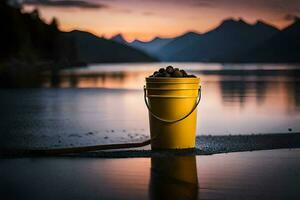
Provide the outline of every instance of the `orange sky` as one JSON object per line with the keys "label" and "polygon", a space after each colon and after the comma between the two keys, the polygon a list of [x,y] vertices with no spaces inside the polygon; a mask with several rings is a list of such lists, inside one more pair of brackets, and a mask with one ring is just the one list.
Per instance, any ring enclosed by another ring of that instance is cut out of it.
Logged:
{"label": "orange sky", "polygon": [[[118,33],[122,33],[125,38],[130,41],[134,39],[149,40],[156,36],[167,37],[173,37],[188,31],[204,32],[217,26],[223,19],[231,17],[236,18],[241,18],[250,23],[254,23],[257,19],[261,19],[280,28],[287,26],[292,21],[286,19],[286,15],[299,15],[300,11],[300,1],[296,0],[269,0],[265,1],[259,0],[186,0],[154,0],[150,1],[134,0],[86,0],[85,3],[91,6],[82,6],[74,1],[66,6],[61,4],[60,5],[40,3],[25,4],[24,9],[28,11],[37,6],[40,11],[41,15],[46,21],[50,21],[55,16],[59,21],[60,29],[66,31],[77,29],[88,31],[100,36],[109,38]],[[63,3],[68,1],[64,0]]]}

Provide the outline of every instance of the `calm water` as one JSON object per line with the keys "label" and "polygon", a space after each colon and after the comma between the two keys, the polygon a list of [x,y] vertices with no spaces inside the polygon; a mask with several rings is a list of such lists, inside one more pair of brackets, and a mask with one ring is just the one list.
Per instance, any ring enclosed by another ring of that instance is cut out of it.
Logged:
{"label": "calm water", "polygon": [[[0,132],[2,136],[1,145],[16,145],[25,146],[32,145],[43,146],[80,145],[118,142],[122,141],[143,140],[149,136],[147,111],[143,101],[143,95],[142,88],[144,84],[144,78],[160,67],[168,65],[166,63],[136,64],[92,65],[87,68],[61,71],[59,88],[50,88],[49,78],[45,77],[44,88],[40,89],[0,90],[1,101],[0,110]],[[197,135],[204,135],[247,134],[289,132],[300,132],[300,66],[294,65],[232,65],[189,63],[172,63],[177,67],[183,68],[201,77],[202,83],[203,96],[198,111],[198,122]]]}
{"label": "calm water", "polygon": [[264,199],[270,199],[274,200],[285,199],[295,200],[299,199],[300,171],[300,150],[278,150],[222,154],[209,156],[185,157],[149,158],[119,159],[77,158],[36,158],[4,159],[0,160],[0,193],[1,199],[39,199],[62,199],[66,200],[81,199],[148,199],[152,200],[169,199],[177,200],[216,199]]}

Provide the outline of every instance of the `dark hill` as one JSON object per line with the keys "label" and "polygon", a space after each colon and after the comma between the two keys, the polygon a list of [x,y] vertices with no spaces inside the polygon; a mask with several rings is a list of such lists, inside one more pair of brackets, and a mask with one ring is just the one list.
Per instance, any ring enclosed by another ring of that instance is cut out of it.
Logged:
{"label": "dark hill", "polygon": [[20,60],[23,62],[29,62],[52,61],[58,62],[65,61],[72,61],[76,60],[76,57],[72,41],[62,37],[57,25],[57,20],[54,18],[50,24],[46,24],[40,17],[37,9],[30,13],[23,13],[20,8],[11,7],[4,1],[0,1],[0,25],[2,28],[0,32],[0,61],[5,62],[11,60]]}
{"label": "dark hill", "polygon": [[73,31],[71,32],[65,33],[66,36],[71,38],[75,40],[75,44],[77,48],[77,54],[79,59],[84,62],[91,63],[97,63],[118,62],[151,62],[156,60],[148,55],[147,54],[124,44],[98,37],[92,34],[87,32],[77,31]]}
{"label": "dark hill", "polygon": [[156,56],[162,60],[175,60],[173,56],[184,49],[188,48],[196,41],[200,39],[201,34],[193,32],[189,32],[175,38],[167,44],[163,46],[155,53]]}
{"label": "dark hill", "polygon": [[292,24],[280,32],[276,34],[268,40],[254,48],[239,58],[241,60],[251,62],[255,61],[262,62],[300,62],[300,20],[298,19]]}
{"label": "dark hill", "polygon": [[68,33],[63,32],[58,29],[58,21],[54,18],[50,24],[45,23],[40,17],[38,10],[28,13],[22,12],[21,8],[9,6],[5,1],[0,1],[0,26],[4,28],[0,31],[0,62],[9,62],[12,60],[18,60],[24,63],[42,63],[55,63],[55,67],[68,67],[77,64],[75,63],[104,62],[146,62],[155,61],[155,59],[140,51],[126,45],[102,38],[86,32],[75,31]]}
{"label": "dark hill", "polygon": [[179,51],[168,58],[168,60],[177,61],[202,61],[225,62],[230,62],[236,58],[241,52],[245,52],[261,43],[262,42],[270,38],[275,34],[279,32],[279,30],[262,22],[259,22],[253,25],[247,23],[242,20],[235,21],[237,20],[228,19],[230,20],[225,20],[216,28],[204,34],[192,41],[189,41],[189,45],[183,48]]}
{"label": "dark hill", "polygon": [[157,56],[157,51],[162,48],[162,47],[166,45],[174,39],[171,38],[164,38],[156,37],[152,40],[147,42],[139,41],[140,40],[135,40],[132,42],[127,44],[137,49],[143,50],[151,55],[159,58],[159,56]]}
{"label": "dark hill", "polygon": [[109,39],[119,43],[123,44],[127,44],[127,42],[123,37],[121,34],[118,34]]}

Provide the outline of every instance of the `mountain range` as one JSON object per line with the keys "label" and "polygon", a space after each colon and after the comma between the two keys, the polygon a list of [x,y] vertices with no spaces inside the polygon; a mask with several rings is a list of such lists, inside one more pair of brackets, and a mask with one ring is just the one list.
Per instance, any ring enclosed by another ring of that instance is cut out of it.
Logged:
{"label": "mountain range", "polygon": [[140,40],[135,40],[131,43],[128,45],[130,46],[146,52],[151,55],[152,55],[156,56],[156,52],[158,52],[158,51],[172,40],[174,39],[169,38],[165,38],[155,37],[154,39],[148,42],[138,41]]}
{"label": "mountain range", "polygon": [[110,39],[115,41],[135,48],[141,50],[150,55],[155,57],[161,61],[205,62],[300,62],[300,48],[298,36],[300,35],[300,20],[298,19],[289,26],[282,30],[280,30],[260,20],[253,24],[249,24],[241,19],[237,20],[233,19],[227,19],[219,23],[221,24],[214,29],[204,33],[189,32],[174,38],[156,38],[148,42],[143,42],[136,40],[130,43],[123,39],[122,35],[118,35]]}
{"label": "mountain range", "polygon": [[24,63],[32,62],[39,63],[55,63],[55,66],[67,67],[87,63],[125,62],[145,62],[158,61],[146,53],[133,47],[100,37],[99,37],[87,32],[79,31],[63,32],[58,29],[58,23],[57,19],[53,18],[50,24],[45,23],[41,17],[39,11],[36,9],[30,12],[23,12],[21,8],[11,6],[5,1],[0,1],[0,23],[1,27],[5,27],[0,32],[0,64],[17,60]]}
{"label": "mountain range", "polygon": [[41,19],[38,9],[27,13],[16,7],[11,7],[4,1],[0,1],[0,23],[1,27],[6,27],[0,33],[0,63],[9,62],[12,60],[19,60],[23,62],[52,63],[57,63],[62,66],[72,66],[80,63],[134,62],[171,61],[194,62],[300,62],[300,41],[298,38],[300,34],[300,19],[298,18],[289,26],[282,30],[280,30],[262,21],[258,21],[254,24],[250,24],[242,20],[230,19],[223,20],[217,27],[205,33],[189,32],[173,38],[167,38],[155,37],[152,41],[145,42],[138,40],[127,42],[120,33],[111,39],[108,39],[97,36],[91,33],[76,30],[69,32],[63,32],[59,30],[57,24],[59,23],[55,18],[48,24]]}
{"label": "mountain range", "polygon": [[70,32],[64,33],[64,36],[68,38],[73,39],[75,46],[77,50],[77,56],[80,61],[88,63],[99,63],[122,62],[150,62],[157,61],[156,59],[139,50],[122,43],[96,36],[88,32],[85,32],[76,30]]}
{"label": "mountain range", "polygon": [[286,28],[276,34],[272,37],[257,46],[246,54],[241,55],[240,59],[246,62],[254,62],[252,61],[264,62],[270,60],[274,62],[300,62],[300,21],[299,19],[292,24]]}

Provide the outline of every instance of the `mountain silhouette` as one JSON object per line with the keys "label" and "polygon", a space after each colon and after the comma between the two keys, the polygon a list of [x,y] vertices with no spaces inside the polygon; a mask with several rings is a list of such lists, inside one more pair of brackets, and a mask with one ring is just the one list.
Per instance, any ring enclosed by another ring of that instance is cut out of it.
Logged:
{"label": "mountain silhouette", "polygon": [[31,12],[24,12],[19,8],[10,6],[4,1],[0,1],[0,26],[2,29],[0,32],[0,62],[7,62],[13,60],[18,60],[24,62],[47,62],[51,61],[58,62],[72,62],[77,61],[76,54],[74,50],[73,41],[62,37],[61,32],[58,28],[58,23],[55,18],[48,24],[43,21],[40,16],[39,11],[35,9]]}
{"label": "mountain silhouette", "polygon": [[139,50],[143,51],[152,56],[159,58],[158,56],[159,54],[157,53],[159,49],[160,49],[167,44],[173,40],[173,38],[167,38],[155,37],[155,38],[151,40],[146,42],[138,40],[137,39],[131,42],[127,42],[122,35],[123,34],[118,34],[114,36],[110,39],[112,40],[119,43],[127,45]]}
{"label": "mountain silhouette", "polygon": [[123,44],[127,44],[127,42],[122,35],[123,34],[118,34],[109,39],[119,43]]}
{"label": "mountain silhouette", "polygon": [[78,59],[84,62],[89,63],[96,63],[119,62],[152,62],[157,60],[143,52],[121,43],[99,37],[90,33],[76,30],[71,32],[65,33],[65,36],[71,38],[75,41],[77,52]]}
{"label": "mountain silhouette", "polygon": [[178,37],[165,39],[163,38],[156,38],[148,42],[144,42],[137,40],[130,43],[124,42],[126,44],[143,51],[157,58],[162,61],[176,61],[199,62],[295,62],[300,61],[299,54],[299,43],[298,36],[300,32],[299,29],[300,20],[298,19],[291,25],[282,31],[260,20],[253,24],[250,24],[241,19],[236,20],[231,18],[222,21],[219,26],[205,33],[188,32]]}
{"label": "mountain silhouette", "polygon": [[[57,26],[58,22],[54,17],[50,24],[45,23],[39,16],[39,11],[35,10],[29,13],[23,12],[22,13],[21,8],[9,6],[6,1],[0,1],[0,26],[5,27],[0,33],[0,62],[8,62],[11,60],[18,60],[25,63],[32,62],[55,63],[55,66],[67,67],[75,65],[76,63],[127,62],[149,62],[157,60],[143,52],[123,44],[118,43],[114,41],[98,37],[88,32],[74,31],[67,33],[60,31]],[[121,36],[117,36],[117,38],[122,39],[125,41]]]}
{"label": "mountain silhouette", "polygon": [[253,25],[249,24],[242,20],[227,19],[222,22],[218,27],[206,33],[189,38],[189,40],[184,40],[180,43],[184,45],[178,45],[176,51],[170,55],[168,55],[164,51],[160,51],[161,54],[167,55],[164,60],[171,61],[201,61],[226,62],[230,62],[235,59],[236,56],[242,52],[246,52],[250,49],[253,48],[262,42],[270,38],[275,34],[279,32],[279,30],[260,21]]}
{"label": "mountain silhouette", "polygon": [[133,42],[129,43],[128,44],[128,45],[133,47],[144,51],[153,56],[157,57],[157,51],[167,44],[173,40],[172,38],[167,38],[155,37],[155,38],[148,42],[138,41],[140,40],[134,40]]}
{"label": "mountain silhouette", "polygon": [[193,32],[188,32],[184,34],[175,38],[168,43],[163,46],[156,52],[155,56],[162,60],[173,60],[173,55],[175,55],[182,50],[188,48],[196,41],[200,38],[201,34]]}
{"label": "mountain silhouette", "polygon": [[300,42],[299,38],[300,34],[300,20],[296,19],[294,23],[289,26],[276,34],[272,37],[243,55],[238,58],[238,60],[242,60],[245,62],[270,62],[268,61],[277,62],[300,62]]}
{"label": "mountain silhouette", "polygon": [[[0,1],[0,24],[3,29],[0,33],[0,62],[5,63],[17,60],[23,63],[39,63],[47,63],[42,65],[51,68],[59,66],[59,68],[74,66],[78,63],[126,62],[175,61],[202,62],[300,62],[300,41],[298,38],[300,34],[300,21],[298,17],[293,23],[282,31],[262,21],[258,21],[254,24],[250,24],[242,20],[228,19],[222,21],[219,26],[205,33],[188,32],[175,38],[165,38],[157,37],[150,41],[146,42],[135,40],[132,42],[127,42],[121,34],[116,35],[109,40],[89,33],[81,31],[63,32],[58,29],[58,22],[55,18],[48,24],[43,21],[40,16],[38,9],[31,12],[22,12],[21,8],[9,6],[5,1]],[[37,67],[37,72],[42,67]]]}

